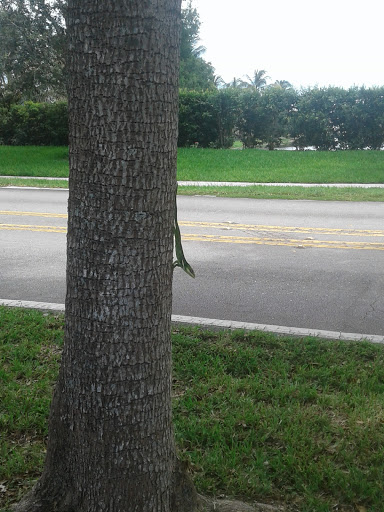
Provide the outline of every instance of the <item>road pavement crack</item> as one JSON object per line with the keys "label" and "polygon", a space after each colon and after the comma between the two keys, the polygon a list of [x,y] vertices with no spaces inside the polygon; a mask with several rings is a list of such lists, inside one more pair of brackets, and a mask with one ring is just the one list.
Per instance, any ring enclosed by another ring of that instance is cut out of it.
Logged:
{"label": "road pavement crack", "polygon": [[380,316],[380,318],[384,318],[384,311],[383,309],[379,309],[377,308],[377,304],[381,298],[376,298],[374,301],[369,304],[369,310],[365,313],[364,318],[364,319],[373,318]]}

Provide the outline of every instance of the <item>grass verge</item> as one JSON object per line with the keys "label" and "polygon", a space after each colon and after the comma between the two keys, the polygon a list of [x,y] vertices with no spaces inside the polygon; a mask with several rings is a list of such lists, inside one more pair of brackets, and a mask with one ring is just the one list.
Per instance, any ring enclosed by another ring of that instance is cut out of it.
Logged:
{"label": "grass verge", "polygon": [[68,177],[69,170],[68,155],[68,147],[34,146],[0,146],[0,175],[4,176],[57,177]]}
{"label": "grass verge", "polygon": [[178,179],[192,181],[220,181],[271,182],[314,183],[384,183],[384,151],[340,151],[336,152],[328,151],[268,151],[253,149],[239,151],[227,150],[180,148],[178,152]]}
{"label": "grass verge", "polygon": [[361,202],[368,201],[375,201],[380,202],[384,201],[384,188],[372,188],[368,189],[356,188],[306,187],[300,187],[296,186],[292,187],[261,185],[263,186],[235,187],[204,187],[182,186],[178,186],[178,194],[183,195],[210,195],[218,197],[265,199],[309,200],[340,201],[357,201]]}
{"label": "grass verge", "polygon": [[[384,151],[327,151],[323,152],[313,151],[268,151],[252,149],[242,151],[186,148],[178,148],[178,179],[190,181],[221,181],[270,182],[323,183],[384,183]],[[64,147],[46,147],[26,146],[20,147],[0,146],[0,176],[68,177],[68,149]]]}
{"label": "grass verge", "polygon": [[[327,512],[331,510],[342,512],[382,512],[384,461],[384,347],[363,342],[355,343],[324,341],[312,338],[298,339],[278,337],[267,333],[221,332],[174,328],[173,334],[174,370],[173,374],[175,431],[180,454],[188,463],[199,491],[211,495],[229,495],[263,502],[276,501],[286,504],[289,510],[305,512]],[[27,310],[0,308],[0,424],[2,435],[0,442],[0,456],[3,463],[0,470],[0,511],[5,512],[38,477],[44,457],[49,400],[58,369],[62,336],[63,317]]]}
{"label": "grass verge", "polygon": [[[384,189],[376,188],[367,189],[349,188],[342,189],[325,187],[283,187],[263,185],[264,186],[234,187],[204,187],[178,186],[178,194],[183,195],[209,195],[217,197],[266,199],[309,200],[355,201],[371,201],[384,202]],[[12,186],[23,187],[54,188],[68,188],[68,180],[48,180],[50,181],[32,179],[0,178],[0,187],[8,187]]]}
{"label": "grass verge", "polygon": [[16,178],[0,178],[0,187],[27,187],[50,188],[68,188],[68,180],[45,180],[39,179],[41,180],[30,178],[32,179],[20,179]]}

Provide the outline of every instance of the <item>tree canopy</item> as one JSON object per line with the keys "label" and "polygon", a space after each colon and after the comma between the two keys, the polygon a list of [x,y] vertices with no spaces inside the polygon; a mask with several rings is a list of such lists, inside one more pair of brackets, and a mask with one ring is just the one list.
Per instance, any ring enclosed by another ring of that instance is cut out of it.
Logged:
{"label": "tree canopy", "polygon": [[22,100],[45,101],[52,101],[65,98],[66,93],[64,76],[65,56],[65,28],[64,17],[65,3],[61,0],[51,2],[44,0],[0,0],[0,99],[4,102],[13,102]]}
{"label": "tree canopy", "polygon": [[[0,0],[0,102],[11,103],[22,101],[52,102],[66,98],[65,46],[66,42],[66,0]],[[180,73],[180,88],[203,90],[215,87],[214,68],[203,59],[202,55],[205,50],[199,43],[200,18],[190,0],[182,10],[181,28]]]}
{"label": "tree canopy", "polygon": [[199,45],[199,32],[201,24],[197,10],[193,6],[190,0],[182,10],[181,42],[180,49],[180,87],[184,89],[202,90],[215,88],[215,80],[214,69],[212,65],[204,60],[202,55],[205,51],[204,47]]}

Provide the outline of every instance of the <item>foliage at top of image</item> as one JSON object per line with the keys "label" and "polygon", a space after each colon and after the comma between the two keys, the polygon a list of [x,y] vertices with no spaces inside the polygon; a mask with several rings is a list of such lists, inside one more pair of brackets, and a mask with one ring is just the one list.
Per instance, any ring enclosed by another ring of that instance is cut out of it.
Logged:
{"label": "foliage at top of image", "polygon": [[[50,0],[0,0],[0,103],[7,104],[27,101],[42,102],[51,102],[66,99],[66,89],[65,56],[66,50],[66,29],[65,18],[66,0]],[[214,67],[203,59],[204,48],[198,45],[200,22],[197,10],[188,2],[182,10],[180,68],[180,86],[184,88],[202,90],[215,87],[214,80]]]}
{"label": "foliage at top of image", "polygon": [[[255,69],[252,74],[226,83],[214,73],[214,67],[203,59],[205,48],[199,45],[200,18],[191,0],[184,2],[181,14],[180,66],[179,135],[178,146],[186,147],[230,148],[236,139],[246,148],[263,147],[272,150],[280,147],[283,139],[287,137],[298,150],[311,147],[321,150],[362,149],[380,149],[384,142],[384,87],[369,88],[353,87],[347,90],[338,87],[314,88],[296,91],[287,80],[271,81],[265,69]],[[66,1],[0,0],[0,145],[67,145],[67,107],[61,100],[65,99],[65,43],[66,39],[65,16]],[[54,103],[58,105],[49,107],[46,103]]]}
{"label": "foliage at top of image", "polygon": [[182,9],[182,21],[180,47],[180,79],[179,84],[181,89],[186,89],[203,90],[215,88],[215,80],[214,69],[212,65],[204,60],[203,55],[205,51],[205,47],[199,45],[199,34],[201,24],[197,10],[193,7],[192,2],[188,1],[186,5]]}
{"label": "foliage at top of image", "polygon": [[37,101],[54,101],[64,99],[66,95],[64,74],[65,58],[65,27],[64,18],[65,2],[61,0],[49,1],[42,0],[38,2],[30,0],[0,0],[0,102],[11,103],[28,100]]}

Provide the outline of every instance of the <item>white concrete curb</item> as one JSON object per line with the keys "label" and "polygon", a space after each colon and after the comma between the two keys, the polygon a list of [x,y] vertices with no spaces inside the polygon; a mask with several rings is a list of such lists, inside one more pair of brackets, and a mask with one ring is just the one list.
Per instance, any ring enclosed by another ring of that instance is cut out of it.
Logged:
{"label": "white concrete curb", "polygon": [[0,176],[1,179],[12,179],[31,180],[39,180],[56,181],[54,180],[63,181],[68,181],[68,177],[45,177],[25,176]]}
{"label": "white concrete curb", "polygon": [[200,187],[207,186],[212,187],[216,186],[221,187],[230,186],[237,187],[262,186],[269,187],[267,186],[278,187],[299,187],[310,188],[314,187],[337,188],[384,188],[384,184],[378,184],[334,183],[287,183],[245,182],[212,182],[190,181],[179,181],[178,186],[196,186]]}
{"label": "white concrete curb", "polygon": [[[354,333],[346,333],[335,331],[331,331],[271,325],[242,322],[186,316],[172,315],[172,322],[179,325],[203,327],[204,328],[240,330],[253,331],[262,331],[282,335],[301,337],[309,336],[319,338],[346,341],[366,341],[379,344],[384,344],[384,336]],[[15,307],[35,309],[46,311],[58,312],[63,313],[66,305],[62,304],[15,300],[0,299],[0,305],[11,307]]]}
{"label": "white concrete curb", "polygon": [[[356,183],[277,183],[255,182],[219,182],[211,181],[207,182],[203,181],[178,181],[178,186],[195,186],[202,187],[207,186],[211,187],[218,186],[218,187],[231,186],[246,187],[251,186],[296,187],[302,187],[306,188],[317,187],[350,188],[384,188],[384,184],[360,183],[362,184]],[[26,180],[30,179],[41,180],[59,180],[68,181],[68,178],[58,177],[10,176],[0,176],[1,179],[17,179]]]}
{"label": "white concrete curb", "polygon": [[16,300],[0,299],[0,306],[14,307],[32,309],[36,309],[46,311],[61,312],[65,312],[65,304],[51,303],[28,301]]}

